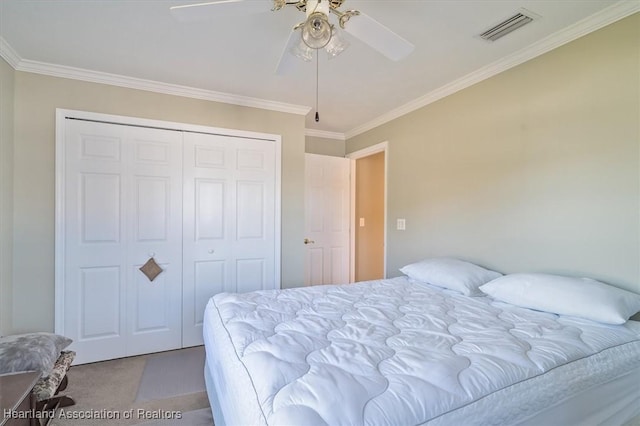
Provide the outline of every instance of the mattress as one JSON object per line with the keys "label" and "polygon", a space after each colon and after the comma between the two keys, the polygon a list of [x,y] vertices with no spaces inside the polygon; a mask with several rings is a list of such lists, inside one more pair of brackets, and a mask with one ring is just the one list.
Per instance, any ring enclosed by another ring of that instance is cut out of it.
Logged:
{"label": "mattress", "polygon": [[[214,413],[216,424],[321,425],[358,424],[392,425],[501,424],[536,424],[540,421],[593,419],[610,420],[624,412],[621,422],[638,414],[637,372],[640,365],[640,328],[633,321],[614,326],[515,307],[486,297],[469,297],[402,277],[340,286],[324,286],[234,294],[219,294],[210,300],[205,311],[204,333],[209,393],[216,392]],[[616,398],[608,415],[599,409],[575,413],[584,401],[601,402],[599,389]]]}

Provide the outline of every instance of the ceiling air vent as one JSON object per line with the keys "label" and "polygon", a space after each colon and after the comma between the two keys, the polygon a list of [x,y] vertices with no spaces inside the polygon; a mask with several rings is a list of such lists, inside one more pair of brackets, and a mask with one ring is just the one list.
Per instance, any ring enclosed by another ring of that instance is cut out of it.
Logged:
{"label": "ceiling air vent", "polygon": [[494,41],[531,22],[532,22],[536,15],[527,11],[521,11],[484,32],[479,36],[482,38],[489,41]]}

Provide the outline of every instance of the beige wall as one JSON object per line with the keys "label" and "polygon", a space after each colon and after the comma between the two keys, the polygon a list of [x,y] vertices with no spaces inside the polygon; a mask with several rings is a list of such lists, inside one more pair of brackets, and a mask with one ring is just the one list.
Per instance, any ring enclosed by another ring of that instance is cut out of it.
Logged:
{"label": "beige wall", "polygon": [[325,155],[331,156],[344,157],[345,155],[345,141],[341,140],[332,139],[308,136],[306,136],[305,149],[306,153]]}
{"label": "beige wall", "polygon": [[[426,107],[346,141],[346,153],[388,140],[388,225],[400,217],[407,218],[407,232],[388,226],[388,273],[397,276],[397,268],[410,261],[433,255],[455,255],[504,271],[544,271],[591,276],[640,292],[640,78],[640,14],[635,15]],[[283,138],[282,209],[283,232],[282,261],[283,288],[303,283],[303,251],[299,246],[304,236],[304,117],[262,110],[13,71],[4,61],[0,60],[0,223],[2,255],[0,259],[0,333],[53,329],[54,201],[54,173],[55,107],[281,134]],[[342,156],[337,140],[318,148],[319,140],[310,140],[308,149],[329,149],[325,154]]]}
{"label": "beige wall", "polygon": [[304,230],[304,116],[276,112],[167,95],[21,72],[15,72],[15,81],[14,246],[14,312],[13,325],[16,332],[35,330],[53,330],[54,310],[54,195],[55,108],[63,108],[195,124],[278,134],[282,136],[282,287],[303,285],[303,251],[301,246]]}
{"label": "beige wall", "polygon": [[12,330],[12,283],[13,257],[12,253],[13,239],[13,133],[14,111],[14,77],[15,73],[12,67],[0,57],[0,335],[10,334]]}
{"label": "beige wall", "polygon": [[[429,256],[450,255],[478,262],[504,272],[539,271],[590,276],[640,293],[640,14],[636,14],[512,69],[347,141],[347,153],[388,140],[388,244],[387,274],[396,276],[401,265]],[[406,218],[407,231],[397,231],[393,225],[397,218]]]}
{"label": "beige wall", "polygon": [[[356,160],[355,209],[356,223],[354,224],[356,237],[355,246],[355,280],[360,281],[384,278],[384,219],[385,167],[385,152],[379,152]],[[360,226],[360,218],[364,219],[364,226]]]}

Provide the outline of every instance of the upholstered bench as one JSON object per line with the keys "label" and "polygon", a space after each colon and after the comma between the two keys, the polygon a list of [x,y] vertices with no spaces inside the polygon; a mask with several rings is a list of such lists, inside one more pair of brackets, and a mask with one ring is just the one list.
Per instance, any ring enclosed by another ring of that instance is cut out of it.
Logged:
{"label": "upholstered bench", "polygon": [[34,387],[32,391],[36,398],[37,404],[37,409],[45,411],[56,409],[56,408],[69,406],[75,403],[69,396],[63,395],[59,395],[59,392],[63,391],[67,388],[68,380],[66,375],[75,357],[75,351],[62,351],[55,363],[53,368],[47,376],[41,377]]}
{"label": "upholstered bench", "polygon": [[75,352],[63,350],[71,343],[71,339],[51,333],[32,333],[0,337],[0,374],[27,371],[37,371],[42,375],[33,388],[32,392],[36,400],[36,409],[49,411],[61,407],[73,405],[74,401],[68,396],[59,394],[66,388],[68,381],[66,375],[75,357]]}

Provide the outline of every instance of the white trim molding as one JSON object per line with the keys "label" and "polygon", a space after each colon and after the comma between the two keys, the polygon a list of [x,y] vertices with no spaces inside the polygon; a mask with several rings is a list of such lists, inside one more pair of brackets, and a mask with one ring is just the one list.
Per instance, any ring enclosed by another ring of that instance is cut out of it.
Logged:
{"label": "white trim molding", "polygon": [[315,129],[310,129],[306,128],[305,131],[305,136],[313,137],[317,137],[321,138],[338,140],[345,141],[346,138],[344,133],[324,131]]}
{"label": "white trim molding", "polygon": [[[331,139],[346,140],[414,111],[507,70],[617,21],[640,11],[640,2],[636,0],[622,0],[525,48],[443,86],[344,133],[307,129],[305,135]],[[58,77],[111,85],[172,95],[269,110],[306,116],[311,111],[311,107],[220,92],[94,71],[22,59],[18,53],[0,36],[0,55],[16,70]]]}
{"label": "white trim molding", "polygon": [[4,38],[0,37],[0,57],[4,58],[11,67],[17,69],[19,62],[20,64],[21,59],[15,50],[8,44]]}
{"label": "white trim molding", "polygon": [[623,0],[604,9],[529,46],[477,70],[452,82],[434,90],[404,105],[390,111],[364,124],[346,132],[345,136],[347,140],[421,108],[457,92],[521,64],[599,29],[640,11],[640,2],[636,0]]}
{"label": "white trim molding", "polygon": [[347,158],[354,160],[372,155],[384,151],[386,154],[388,150],[388,142],[386,141],[352,152],[347,154],[346,157]]}
{"label": "white trim molding", "polygon": [[161,82],[78,68],[41,62],[22,59],[6,41],[0,37],[0,54],[15,70],[57,77],[128,88],[184,97],[268,110],[299,115],[306,115],[311,111],[311,107],[220,92]]}

